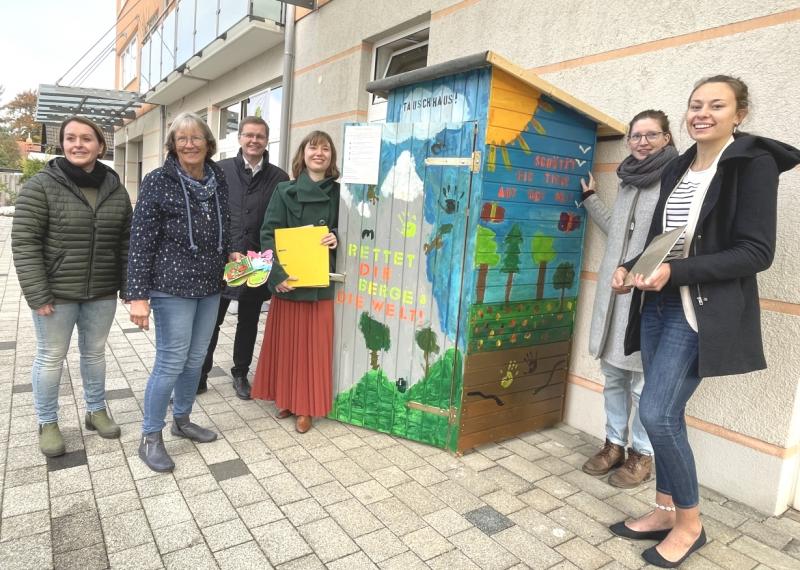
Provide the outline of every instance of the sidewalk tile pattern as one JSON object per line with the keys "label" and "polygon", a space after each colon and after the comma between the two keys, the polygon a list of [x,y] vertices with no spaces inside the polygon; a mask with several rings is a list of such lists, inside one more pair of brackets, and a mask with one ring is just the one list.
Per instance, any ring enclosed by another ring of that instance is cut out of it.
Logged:
{"label": "sidewalk tile pattern", "polygon": [[[164,431],[165,442],[177,466],[172,474],[158,474],[147,469],[137,457],[143,395],[155,351],[154,332],[131,327],[126,306],[120,302],[107,345],[107,402],[123,433],[119,440],[105,440],[83,428],[84,404],[75,339],[67,358],[59,394],[60,424],[69,452],[60,458],[45,459],[39,452],[30,376],[35,343],[30,311],[22,297],[11,257],[9,217],[0,220],[0,568],[27,569],[271,568],[288,569],[338,568],[551,569],[642,568],[641,544],[615,537],[608,530],[608,524],[648,512],[654,491],[653,481],[631,490],[619,490],[580,471],[580,466],[602,442],[565,425],[486,445],[460,458],[419,444],[320,418],[308,434],[296,434],[292,419],[278,420],[272,403],[237,400],[229,373],[236,319],[230,317],[222,327],[208,392],[198,397],[191,419],[220,433],[216,442],[198,445]],[[687,563],[685,568],[800,568],[800,514],[792,510],[780,517],[768,517],[704,487],[701,506],[710,543]]]}

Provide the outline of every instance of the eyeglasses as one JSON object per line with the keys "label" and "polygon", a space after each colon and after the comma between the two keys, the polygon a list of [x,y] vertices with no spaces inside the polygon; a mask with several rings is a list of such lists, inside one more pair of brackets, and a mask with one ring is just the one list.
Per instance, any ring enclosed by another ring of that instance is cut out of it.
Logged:
{"label": "eyeglasses", "polygon": [[636,143],[640,142],[642,138],[646,138],[647,142],[654,142],[660,138],[665,132],[649,132],[644,134],[633,134],[628,137],[629,141]]}
{"label": "eyeglasses", "polygon": [[184,136],[176,137],[175,142],[177,146],[185,146],[191,141],[192,145],[198,146],[202,143],[204,143],[206,139],[201,136],[194,135],[189,137]]}
{"label": "eyeglasses", "polygon": [[253,139],[263,141],[267,139],[266,135],[255,133],[243,133],[239,136],[248,140]]}

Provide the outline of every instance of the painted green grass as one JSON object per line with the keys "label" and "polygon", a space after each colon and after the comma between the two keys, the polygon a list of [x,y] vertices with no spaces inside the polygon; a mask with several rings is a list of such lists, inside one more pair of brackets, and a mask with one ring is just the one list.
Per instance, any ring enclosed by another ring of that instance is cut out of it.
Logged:
{"label": "painted green grass", "polygon": [[458,406],[461,400],[463,369],[461,354],[452,347],[444,355],[429,366],[428,374],[403,393],[398,390],[395,383],[380,369],[367,371],[352,388],[337,395],[329,418],[440,447],[454,449],[457,441],[457,421],[450,425],[446,417],[408,408],[406,404],[411,401],[439,408],[449,409],[451,402],[451,384],[455,383],[453,394],[453,405]]}
{"label": "painted green grass", "polygon": [[574,317],[575,297],[562,299],[549,299],[473,305],[470,309],[468,352],[495,351],[561,341],[569,339],[572,333]]}

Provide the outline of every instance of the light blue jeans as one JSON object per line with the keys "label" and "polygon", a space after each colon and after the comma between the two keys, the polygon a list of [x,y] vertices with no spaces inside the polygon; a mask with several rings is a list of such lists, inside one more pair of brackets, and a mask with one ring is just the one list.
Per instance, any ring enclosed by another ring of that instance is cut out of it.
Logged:
{"label": "light blue jeans", "polygon": [[54,312],[47,316],[41,316],[33,309],[32,314],[36,338],[36,353],[32,368],[32,385],[35,407],[39,424],[58,422],[58,403],[59,387],[64,361],[68,351],[73,331],[77,324],[80,359],[80,368],[87,411],[93,412],[105,409],[105,381],[106,375],[105,344],[115,315],[116,299],[60,304],[54,306]]}
{"label": "light blue jeans", "polygon": [[159,432],[164,428],[169,399],[173,394],[173,417],[184,417],[190,415],[195,398],[203,363],[215,325],[221,295],[216,294],[202,298],[152,297],[151,302],[156,335],[156,353],[155,362],[145,390],[143,433]]}
{"label": "light blue jeans", "polygon": [[632,448],[637,452],[646,455],[653,455],[653,450],[646,431],[641,421],[639,411],[639,401],[644,385],[644,376],[642,372],[627,370],[616,367],[605,360],[601,360],[601,369],[605,378],[604,396],[607,421],[606,426],[606,438],[613,443],[625,447],[628,443],[630,430]]}
{"label": "light blue jeans", "polygon": [[689,442],[685,414],[686,404],[701,382],[698,369],[698,334],[691,329],[685,317],[680,296],[677,292],[647,293],[641,316],[641,353],[647,381],[641,397],[641,419],[655,448],[656,478],[656,490],[672,497],[675,506],[686,509],[697,506],[699,502],[699,488],[694,458]]}

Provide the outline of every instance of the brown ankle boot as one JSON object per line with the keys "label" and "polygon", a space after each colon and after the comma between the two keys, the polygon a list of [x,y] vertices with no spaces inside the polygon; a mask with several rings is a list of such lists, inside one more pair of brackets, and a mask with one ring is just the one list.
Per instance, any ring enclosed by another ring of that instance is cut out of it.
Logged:
{"label": "brown ankle boot", "polygon": [[634,488],[647,481],[651,478],[653,457],[647,455],[641,454],[629,448],[627,459],[622,467],[613,473],[609,478],[608,482],[613,486],[626,489]]}
{"label": "brown ankle boot", "polygon": [[582,470],[586,473],[595,476],[601,476],[607,474],[610,470],[623,464],[625,460],[625,450],[623,446],[617,445],[612,443],[608,440],[606,440],[603,448],[583,465]]}

